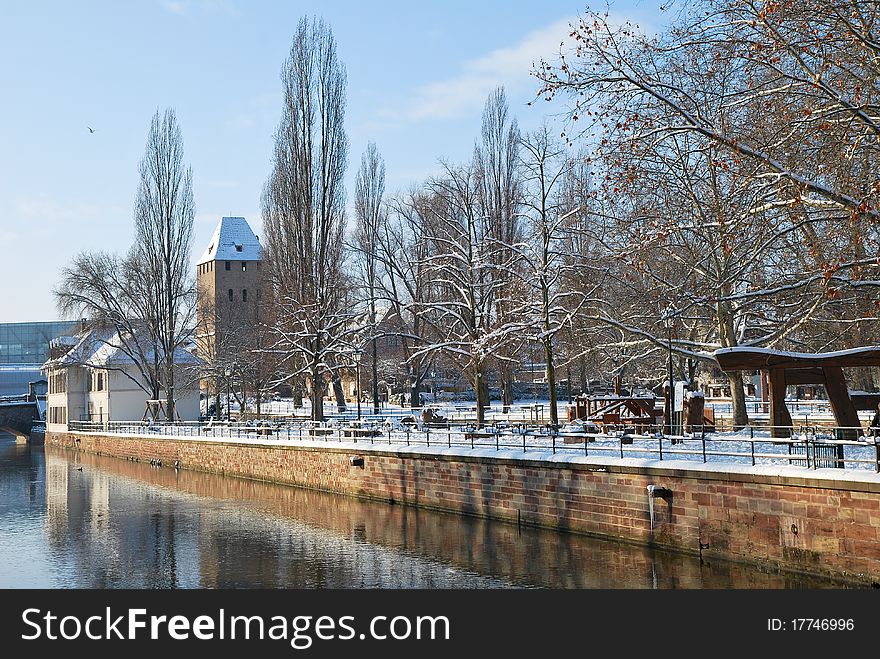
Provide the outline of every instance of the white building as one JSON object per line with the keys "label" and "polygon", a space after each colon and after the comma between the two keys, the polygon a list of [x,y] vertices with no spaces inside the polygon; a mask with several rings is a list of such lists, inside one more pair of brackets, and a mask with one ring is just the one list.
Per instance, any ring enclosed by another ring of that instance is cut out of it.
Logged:
{"label": "white building", "polygon": [[[69,421],[87,420],[100,422],[140,420],[144,418],[149,396],[140,385],[144,381],[137,363],[125,349],[116,332],[109,330],[88,330],[74,337],[61,337],[50,344],[49,359],[43,366],[48,382],[46,409],[47,431],[65,431]],[[182,420],[197,420],[199,416],[198,366],[201,362],[192,352],[180,348],[175,355],[175,363],[179,365],[175,379],[176,415]]]}

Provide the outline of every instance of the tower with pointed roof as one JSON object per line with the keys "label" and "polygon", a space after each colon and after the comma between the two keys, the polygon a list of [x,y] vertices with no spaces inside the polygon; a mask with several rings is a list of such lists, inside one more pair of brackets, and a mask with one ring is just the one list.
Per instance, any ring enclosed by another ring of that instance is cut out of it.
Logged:
{"label": "tower with pointed roof", "polygon": [[206,249],[197,262],[198,312],[198,328],[197,335],[200,355],[217,368],[221,368],[224,360],[234,359],[234,355],[224,354],[224,335],[256,324],[260,316],[264,292],[262,262],[264,249],[244,217],[222,217]]}

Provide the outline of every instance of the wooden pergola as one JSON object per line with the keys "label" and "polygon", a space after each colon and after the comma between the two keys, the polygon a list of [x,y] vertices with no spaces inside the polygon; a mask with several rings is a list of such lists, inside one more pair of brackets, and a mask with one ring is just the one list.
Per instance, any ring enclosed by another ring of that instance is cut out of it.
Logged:
{"label": "wooden pergola", "polygon": [[868,346],[842,351],[816,354],[788,352],[759,348],[739,347],[720,349],[713,355],[724,372],[751,371],[766,371],[768,375],[771,437],[789,437],[792,424],[791,416],[785,404],[785,393],[787,385],[824,384],[837,426],[844,429],[841,438],[856,438],[861,426],[857,410],[877,409],[880,393],[849,392],[843,372],[843,367],[880,367],[880,346]]}

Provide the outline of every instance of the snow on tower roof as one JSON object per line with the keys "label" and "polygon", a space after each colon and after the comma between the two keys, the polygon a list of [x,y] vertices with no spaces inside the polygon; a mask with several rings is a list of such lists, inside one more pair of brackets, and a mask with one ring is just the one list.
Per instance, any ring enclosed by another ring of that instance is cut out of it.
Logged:
{"label": "snow on tower roof", "polygon": [[205,251],[197,262],[197,266],[215,260],[257,261],[262,259],[262,248],[257,237],[243,217],[222,217]]}

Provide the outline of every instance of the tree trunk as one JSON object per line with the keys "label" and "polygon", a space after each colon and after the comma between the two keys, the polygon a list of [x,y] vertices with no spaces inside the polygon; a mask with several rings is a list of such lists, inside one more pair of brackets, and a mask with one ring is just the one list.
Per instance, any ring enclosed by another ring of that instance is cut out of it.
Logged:
{"label": "tree trunk", "polygon": [[340,376],[334,372],[332,376],[332,386],[335,398],[336,398],[338,412],[345,412],[347,408],[344,389],[343,389]]}
{"label": "tree trunk", "polygon": [[749,421],[745,401],[745,396],[742,377],[737,373],[727,375],[730,385],[732,409],[734,429],[738,430],[748,425]]}
{"label": "tree trunk", "polygon": [[550,420],[551,426],[555,429],[559,427],[559,420],[557,406],[557,400],[556,381],[555,366],[553,360],[552,340],[548,335],[543,342],[544,354],[546,365],[546,376],[548,388],[550,407]]}
{"label": "tree trunk", "polygon": [[566,389],[569,406],[572,404],[572,388],[571,371],[570,364],[566,364]]}
{"label": "tree trunk", "polygon": [[416,368],[411,366],[409,370],[410,392],[410,408],[417,408],[422,407],[420,398],[421,388],[421,382]]}
{"label": "tree trunk", "polygon": [[174,391],[173,380],[169,380],[171,383],[166,390],[166,421],[170,422],[174,422],[174,403]]}
{"label": "tree trunk", "polygon": [[220,380],[219,376],[215,378],[214,387],[215,385],[215,414],[214,418],[218,420],[220,419],[221,404],[220,387]]}
{"label": "tree trunk", "polygon": [[475,368],[474,386],[476,397],[476,423],[477,429],[482,428],[485,423],[485,410],[486,400],[485,395],[486,391],[484,383],[484,376],[482,372],[482,366]]}
{"label": "tree trunk", "polygon": [[310,401],[311,401],[311,419],[314,421],[324,421],[323,404],[323,388],[318,363],[314,362],[311,368],[311,377],[312,381]]}
{"label": "tree trunk", "polygon": [[514,376],[512,367],[507,361],[501,364],[501,381],[503,413],[508,413],[513,403],[513,382]]}
{"label": "tree trunk", "polygon": [[[372,384],[373,406],[373,414],[378,416],[380,409],[378,387],[378,375],[377,352],[377,343],[375,337],[372,341]],[[375,314],[373,317],[375,323]]]}

